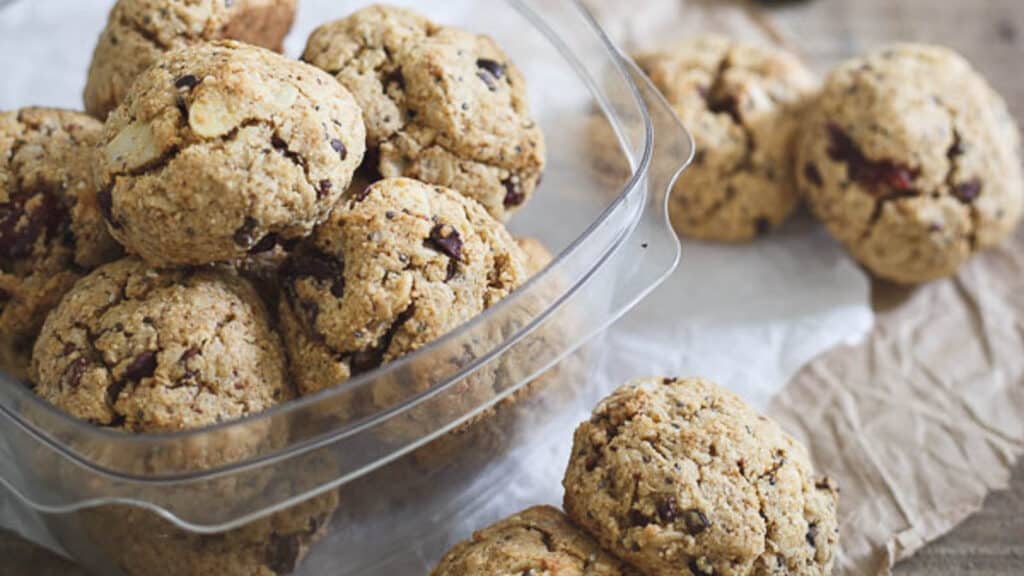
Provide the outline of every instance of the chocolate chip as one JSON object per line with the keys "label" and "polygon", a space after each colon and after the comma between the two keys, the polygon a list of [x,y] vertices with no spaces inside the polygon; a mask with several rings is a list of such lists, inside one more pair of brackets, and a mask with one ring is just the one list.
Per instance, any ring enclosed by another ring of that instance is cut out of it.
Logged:
{"label": "chocolate chip", "polygon": [[266,235],[252,246],[249,250],[249,254],[261,254],[272,250],[277,244],[279,240],[278,234],[271,233]]}
{"label": "chocolate chip", "polygon": [[197,356],[201,353],[200,349],[195,347],[191,347],[183,353],[180,359],[181,363],[186,363],[193,358]]}
{"label": "chocolate chip", "polygon": [[525,194],[522,190],[518,178],[510,178],[502,182],[506,190],[506,194],[503,200],[503,205],[506,207],[512,207],[521,205],[525,199]]}
{"label": "chocolate chip", "polygon": [[957,184],[953,187],[952,193],[958,200],[964,203],[970,203],[976,199],[980,193],[982,188],[982,183],[980,179],[976,178],[965,182]]}
{"label": "chocolate chip", "polygon": [[815,164],[809,162],[804,165],[804,176],[810,183],[817,187],[821,187],[823,184],[823,179],[819,170]]}
{"label": "chocolate chip", "polygon": [[673,496],[668,496],[663,501],[658,504],[657,509],[659,517],[663,523],[672,523],[679,515],[680,511],[678,507],[676,498]]}
{"label": "chocolate chip", "polygon": [[[106,390],[108,404],[112,406],[115,405],[121,393],[128,383],[124,380],[120,380],[109,385]],[[119,418],[116,415],[115,418]]]}
{"label": "chocolate chip", "polygon": [[138,355],[129,365],[126,369],[124,375],[125,379],[131,381],[138,381],[142,379],[153,375],[157,366],[157,362],[156,353],[152,351],[147,351]]}
{"label": "chocolate chip", "polygon": [[807,543],[812,547],[816,547],[816,540],[818,533],[818,527],[816,523],[812,523],[808,526],[808,530],[805,536]]}
{"label": "chocolate chip", "polygon": [[258,221],[250,217],[246,217],[242,226],[235,230],[233,237],[234,242],[238,245],[247,248],[253,245],[255,241],[254,232],[259,225]]}
{"label": "chocolate chip", "polygon": [[681,514],[687,533],[691,535],[696,535],[701,533],[710,527],[710,523],[703,511],[694,508],[683,511]]}
{"label": "chocolate chip", "polygon": [[640,511],[632,508],[629,513],[629,521],[632,527],[645,527],[653,522],[651,518]]}
{"label": "chocolate chip", "polygon": [[333,187],[333,183],[329,180],[324,179],[320,181],[316,190],[317,196],[318,199],[322,199],[329,194]]}
{"label": "chocolate chip", "polygon": [[875,161],[867,159],[857,144],[842,129],[835,125],[828,125],[830,141],[827,152],[832,160],[846,164],[850,179],[864,186],[871,193],[877,195],[887,195],[893,192],[908,192],[912,190],[914,182],[919,172],[887,160],[883,161]]}
{"label": "chocolate chip", "polygon": [[476,61],[476,66],[491,75],[495,79],[500,79],[504,77],[505,73],[505,66],[495,60],[482,58]]}
{"label": "chocolate chip", "polygon": [[662,383],[665,385],[669,385],[673,384],[677,382],[677,378],[671,377],[667,377],[663,378]]}
{"label": "chocolate chip", "polygon": [[463,244],[459,233],[452,226],[444,224],[438,224],[433,227],[428,238],[424,244],[429,247],[442,253],[455,260],[461,260]]}
{"label": "chocolate chip", "polygon": [[282,574],[291,574],[297,566],[302,549],[302,544],[298,535],[280,535],[275,533],[271,535],[270,542],[265,560],[267,566],[272,572]]}
{"label": "chocolate chip", "polygon": [[457,275],[458,271],[458,260],[452,258],[451,260],[450,258],[447,266],[446,273],[445,282],[448,282],[453,279]]}
{"label": "chocolate chip", "polygon": [[175,88],[182,90],[190,90],[199,84],[199,80],[196,76],[191,74],[187,74],[178,78],[174,84]]}
{"label": "chocolate chip", "polygon": [[713,571],[707,571],[701,568],[697,558],[692,558],[688,564],[688,568],[693,576],[714,576]]}
{"label": "chocolate chip", "polygon": [[353,353],[348,359],[351,375],[355,376],[377,368],[382,364],[383,358],[398,331],[415,315],[415,306],[411,305],[398,315],[380,339],[376,346]]}
{"label": "chocolate chip", "polygon": [[739,103],[735,96],[730,94],[712,94],[708,99],[708,107],[709,111],[716,114],[725,113],[729,115],[737,125],[742,124],[742,120],[739,109]]}
{"label": "chocolate chip", "polygon": [[477,77],[482,81],[483,81],[490,91],[494,92],[498,90],[498,86],[497,81],[492,74],[485,70],[479,70],[477,73]]}
{"label": "chocolate chip", "polygon": [[385,91],[386,91],[390,84],[396,84],[400,89],[405,90],[405,80],[401,68],[396,68],[396,69],[386,74],[382,79],[382,84]]}
{"label": "chocolate chip", "polygon": [[347,157],[347,150],[345,146],[341,140],[337,139],[332,139],[330,142],[331,147],[338,153],[341,160],[344,161]]}
{"label": "chocolate chip", "polygon": [[585,462],[585,470],[589,472],[594,470],[597,466],[598,462],[598,458],[595,456],[589,456]]}
{"label": "chocolate chip", "polygon": [[86,369],[89,365],[89,361],[84,357],[78,357],[69,364],[62,375],[60,381],[60,387],[63,389],[72,389],[77,388]]}

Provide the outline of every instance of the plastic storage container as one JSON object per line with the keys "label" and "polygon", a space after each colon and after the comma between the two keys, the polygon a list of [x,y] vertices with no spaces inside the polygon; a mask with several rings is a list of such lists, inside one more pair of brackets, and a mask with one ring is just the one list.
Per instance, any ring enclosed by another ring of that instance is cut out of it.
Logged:
{"label": "plastic storage container", "polygon": [[[412,7],[438,21],[493,35],[522,69],[529,83],[531,104],[548,140],[548,167],[535,199],[509,224],[514,233],[539,238],[557,257],[517,293],[437,342],[345,384],[249,418],[204,429],[173,434],[131,435],[97,428],[64,415],[37,399],[29,388],[8,379],[0,384],[0,478],[9,507],[46,530],[65,551],[99,574],[118,574],[118,567],[132,565],[109,540],[127,526],[135,533],[121,544],[185,564],[181,550],[200,547],[229,559],[237,542],[250,554],[281,554],[267,564],[283,573],[300,553],[300,542],[280,539],[277,517],[311,508],[308,532],[320,532],[337,496],[341,507],[298,573],[365,574],[423,573],[459,535],[444,531],[450,520],[504,489],[520,454],[544,437],[544,422],[574,403],[587,402],[587,373],[592,361],[583,345],[644,297],[677,265],[680,245],[666,220],[666,193],[692,151],[692,143],[663,100],[629,62],[621,57],[580,4],[569,0],[513,0],[485,2],[418,2]],[[80,78],[110,2],[34,0],[0,10],[0,58],[56,58],[60,50],[74,55],[49,66],[25,67],[0,95],[4,109],[39,104],[76,105],[80,91],[62,94],[68,75]],[[299,23],[289,43],[295,55],[313,26],[356,10],[363,2],[302,0]],[[626,170],[622,178],[610,177],[591,153],[592,126],[602,118],[613,128],[621,146],[610,151]],[[401,391],[387,410],[360,412],[358,397],[384,388]],[[46,90],[39,101],[23,99]]]}

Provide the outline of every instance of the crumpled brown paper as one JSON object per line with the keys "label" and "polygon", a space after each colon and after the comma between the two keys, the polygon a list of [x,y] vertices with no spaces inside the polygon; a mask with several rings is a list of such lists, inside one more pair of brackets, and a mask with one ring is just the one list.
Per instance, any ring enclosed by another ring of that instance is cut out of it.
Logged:
{"label": "crumpled brown paper", "polygon": [[[988,491],[1006,486],[1016,460],[1024,450],[1024,233],[1023,229],[1003,247],[973,258],[957,277],[912,289],[876,282],[873,291],[877,327],[860,346],[836,348],[811,362],[773,400],[768,412],[808,446],[819,469],[833,475],[841,485],[841,573],[853,575],[889,574],[892,565],[946,532],[980,507]],[[612,38],[629,50],[663,46],[689,34],[708,32],[726,33],[749,41],[782,43],[799,52],[801,39],[786,38],[774,28],[770,17],[744,3],[715,0],[648,0],[641,11],[629,3],[610,0],[585,1]],[[852,42],[837,36],[835,44]]]}
{"label": "crumpled brown paper", "polygon": [[769,413],[807,444],[818,467],[835,476],[841,487],[842,574],[887,574],[895,561],[908,557],[979,509],[988,491],[1006,487],[1016,460],[1024,450],[1024,228],[1006,246],[972,259],[956,278],[909,289],[875,283],[876,328],[860,346],[837,348],[807,365],[773,401]]}

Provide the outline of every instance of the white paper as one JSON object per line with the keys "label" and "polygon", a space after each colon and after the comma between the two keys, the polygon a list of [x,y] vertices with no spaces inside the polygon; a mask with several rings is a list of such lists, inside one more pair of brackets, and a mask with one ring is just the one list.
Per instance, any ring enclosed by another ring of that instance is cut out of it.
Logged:
{"label": "white paper", "polygon": [[[440,528],[454,539],[464,537],[483,523],[536,503],[560,503],[561,481],[573,430],[595,400],[630,377],[655,374],[705,375],[736,391],[760,408],[812,357],[840,343],[855,343],[872,325],[868,279],[831,239],[804,214],[779,231],[748,246],[719,246],[685,241],[681,267],[662,287],[610,330],[591,354],[599,363],[592,370],[595,380],[577,410],[545,425],[547,444],[532,447],[529,466],[512,466],[518,473],[506,479],[506,488],[477,508]],[[81,108],[81,91],[93,43],[104,21],[111,0],[25,0],[0,13],[0,33],[4,46],[18,45],[18,51],[0,50],[0,69],[4,69],[4,81],[0,86],[0,109],[33,105]],[[355,3],[303,0],[298,25],[287,45],[292,56],[299,52],[310,29],[318,23],[346,14]],[[35,526],[23,522],[0,497],[0,526],[6,526],[50,547],[51,540]],[[543,115],[546,102],[535,94],[558,94],[557,85],[548,83],[541,89],[534,84],[534,108]],[[615,19],[616,26],[635,34],[639,23]],[[29,29],[25,22],[54,22],[46,31]],[[311,563],[330,564],[314,553]],[[430,11],[432,16],[445,22],[444,12]],[[543,229],[543,223],[534,223],[533,228]]]}

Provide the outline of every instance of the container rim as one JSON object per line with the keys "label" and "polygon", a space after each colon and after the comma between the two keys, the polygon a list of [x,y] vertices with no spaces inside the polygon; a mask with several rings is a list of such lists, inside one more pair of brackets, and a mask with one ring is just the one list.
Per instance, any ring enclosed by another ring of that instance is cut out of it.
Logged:
{"label": "container rim", "polygon": [[[636,218],[609,242],[585,273],[576,279],[523,326],[449,377],[391,407],[358,420],[344,423],[322,434],[287,443],[266,453],[209,468],[172,474],[151,476],[118,471],[97,463],[54,437],[47,428],[30,421],[9,404],[23,401],[57,422],[67,431],[99,439],[119,447],[155,445],[209,436],[294,414],[366,386],[375,380],[395,373],[486,322],[531,294],[531,288],[558,273],[559,266],[581,247],[626,201],[646,192],[640,184],[649,172],[654,146],[653,125],[648,108],[619,51],[581,0],[569,0],[607,50],[616,76],[629,88],[631,112],[639,113],[643,126],[642,153],[636,161],[627,154],[623,155],[632,165],[632,173],[615,197],[589,225],[544,268],[506,298],[443,336],[412,352],[337,386],[275,406],[256,414],[199,428],[171,432],[130,433],[94,425],[64,413],[6,374],[0,374],[8,387],[14,402],[0,402],[0,412],[33,438],[78,465],[105,476],[155,484],[202,478],[210,478],[230,472],[259,467],[267,462],[307,451],[325,443],[338,440],[410,409],[463,379],[532,332],[583,286],[620,248],[635,226]],[[589,90],[604,117],[608,119],[621,146],[626,140],[606,98],[580,60],[543,18],[521,0],[504,0],[535,27],[573,69]]]}

